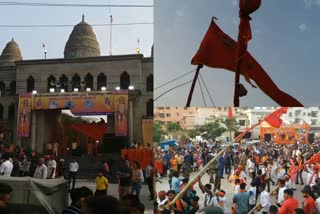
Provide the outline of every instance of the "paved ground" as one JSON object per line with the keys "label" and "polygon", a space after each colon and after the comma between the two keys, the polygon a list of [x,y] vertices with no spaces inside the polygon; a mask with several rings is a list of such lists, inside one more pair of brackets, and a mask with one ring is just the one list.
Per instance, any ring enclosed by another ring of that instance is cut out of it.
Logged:
{"label": "paved ground", "polygon": [[[149,193],[148,186],[144,184],[141,190],[140,197],[141,202],[145,205],[145,214],[152,214],[153,212],[153,201],[150,201],[149,198]],[[85,186],[89,188],[93,191],[95,191],[95,182],[92,180],[80,180],[76,182],[76,187],[80,187]],[[116,184],[109,184],[108,194],[118,198],[118,185]]]}
{"label": "paved ground", "polygon": [[[226,181],[226,177],[225,179],[222,179],[221,188],[222,189],[226,192],[227,202],[227,208],[228,213],[231,213],[232,201],[232,197],[233,199],[234,192],[230,183]],[[161,191],[162,190],[168,191],[169,189],[168,178],[166,177],[165,177],[158,179],[163,183],[157,182],[156,187],[157,192]],[[300,203],[299,207],[302,207],[301,203],[303,200],[301,191],[303,187],[303,185],[296,185],[297,190],[294,192],[294,196],[298,199]],[[193,186],[195,187],[195,189],[197,192],[197,194],[200,198],[199,205],[202,207],[204,203],[203,199],[203,195],[200,189],[198,184],[197,184]],[[202,182],[204,185],[209,182],[209,177],[207,174],[202,177]],[[271,198],[271,203],[275,205],[275,196]],[[305,182],[306,180],[306,173],[303,173],[303,176]],[[276,181],[276,177],[272,174],[272,178],[275,182]],[[271,190],[276,186],[270,186]],[[192,173],[191,177],[196,174]],[[251,185],[246,186],[249,188],[250,186]]]}

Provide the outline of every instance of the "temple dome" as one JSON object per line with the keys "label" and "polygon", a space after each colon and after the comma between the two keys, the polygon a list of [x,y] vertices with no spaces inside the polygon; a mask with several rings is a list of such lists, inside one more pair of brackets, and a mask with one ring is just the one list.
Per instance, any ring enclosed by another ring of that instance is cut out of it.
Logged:
{"label": "temple dome", "polygon": [[84,21],[84,16],[82,16],[82,21],[74,27],[72,32],[70,35],[65,47],[64,54],[64,58],[72,58],[93,57],[100,56],[100,49],[99,44],[97,41],[95,33],[94,33],[92,28],[89,24]]}
{"label": "temple dome", "polygon": [[21,52],[19,47],[17,43],[12,39],[12,41],[8,42],[3,50],[1,55],[0,58],[0,66],[10,66],[15,65],[15,62],[21,60],[22,60]]}

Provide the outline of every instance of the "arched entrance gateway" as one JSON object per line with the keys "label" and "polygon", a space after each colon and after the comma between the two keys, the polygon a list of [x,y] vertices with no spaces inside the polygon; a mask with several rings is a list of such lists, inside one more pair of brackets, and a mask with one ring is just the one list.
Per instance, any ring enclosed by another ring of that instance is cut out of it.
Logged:
{"label": "arched entrance gateway", "polygon": [[[32,150],[42,154],[50,152],[56,153],[60,156],[65,156],[70,151],[79,146],[81,140],[82,146],[81,152],[85,154],[94,155],[98,152],[103,153],[115,152],[119,153],[121,149],[126,148],[133,139],[133,132],[129,129],[133,129],[134,119],[132,103],[138,95],[135,91],[122,90],[118,91],[79,92],[55,93],[43,93],[31,94],[33,93],[20,94],[19,100],[18,121],[18,137],[25,139],[30,139]],[[68,120],[62,113],[62,109],[69,109],[71,113]],[[93,118],[90,122],[84,119],[79,119],[81,116]]]}

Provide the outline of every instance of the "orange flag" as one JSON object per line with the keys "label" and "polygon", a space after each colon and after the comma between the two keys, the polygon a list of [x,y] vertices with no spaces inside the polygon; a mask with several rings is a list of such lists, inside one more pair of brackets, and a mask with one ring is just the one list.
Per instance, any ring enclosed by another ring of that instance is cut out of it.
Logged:
{"label": "orange flag", "polygon": [[[213,20],[203,40],[197,53],[193,58],[191,63],[194,65],[205,65],[209,67],[216,68],[221,68],[236,72],[237,43],[219,28]],[[303,105],[297,100],[279,89],[277,85],[276,85],[265,71],[251,55],[246,50],[246,54],[243,56],[240,70],[240,74],[243,75],[247,73],[249,78],[255,81],[259,88],[272,99],[281,106],[292,107],[303,107]]]}
{"label": "orange flag", "polygon": [[287,113],[287,107],[282,107],[280,108],[266,117],[265,120],[268,124],[275,128],[279,128],[281,126],[282,122],[283,122],[281,118],[279,117],[283,116],[281,115]]}
{"label": "orange flag", "polygon": [[[252,36],[250,22],[251,18],[249,15],[255,11],[259,8],[261,4],[261,0],[240,0],[239,3],[239,14],[240,18],[239,29],[238,37],[237,50],[237,62],[235,63],[241,63],[243,58],[246,53],[249,40],[251,40]],[[250,80],[249,75],[245,70],[243,73],[245,80],[249,83],[254,87],[257,87],[252,84]]]}

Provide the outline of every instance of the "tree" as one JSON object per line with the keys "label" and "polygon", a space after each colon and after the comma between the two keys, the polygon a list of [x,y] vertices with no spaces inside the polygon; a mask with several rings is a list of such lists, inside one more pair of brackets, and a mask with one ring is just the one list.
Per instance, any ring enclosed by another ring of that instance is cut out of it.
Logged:
{"label": "tree", "polygon": [[161,126],[158,122],[154,122],[153,129],[153,141],[155,142],[159,142],[163,140],[163,136],[168,134],[163,130]]}
{"label": "tree", "polygon": [[194,130],[189,133],[190,137],[200,136],[205,139],[207,140],[211,139],[214,141],[216,137],[218,137],[222,135],[227,129],[221,126],[221,125],[218,119],[216,121],[205,124],[200,126],[196,126]]}
{"label": "tree", "polygon": [[173,133],[177,131],[182,130],[181,126],[177,123],[175,123],[169,122],[166,126],[166,130],[171,133]]}
{"label": "tree", "polygon": [[233,139],[232,132],[234,132],[238,131],[239,127],[239,124],[234,117],[232,118],[227,118],[221,121],[226,127],[229,132],[230,138],[230,142]]}

